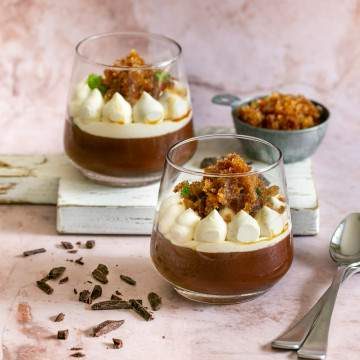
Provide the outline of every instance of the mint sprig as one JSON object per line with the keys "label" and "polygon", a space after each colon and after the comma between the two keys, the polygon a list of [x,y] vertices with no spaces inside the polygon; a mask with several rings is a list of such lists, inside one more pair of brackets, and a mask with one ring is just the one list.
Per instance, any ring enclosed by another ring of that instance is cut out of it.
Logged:
{"label": "mint sprig", "polygon": [[87,79],[87,83],[91,90],[97,88],[103,95],[107,90],[108,89],[107,86],[102,82],[102,78],[100,75],[94,74],[90,74]]}
{"label": "mint sprig", "polygon": [[190,193],[190,186],[187,184],[186,184],[182,187],[180,195],[184,198],[189,197]]}
{"label": "mint sprig", "polygon": [[156,71],[154,75],[157,81],[160,83],[168,81],[170,78],[170,73],[165,71]]}

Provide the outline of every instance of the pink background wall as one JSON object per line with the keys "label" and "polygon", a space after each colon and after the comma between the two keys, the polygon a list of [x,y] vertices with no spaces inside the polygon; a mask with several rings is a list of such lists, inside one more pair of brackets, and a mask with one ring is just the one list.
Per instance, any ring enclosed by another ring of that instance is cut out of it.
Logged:
{"label": "pink background wall", "polygon": [[[223,124],[231,125],[229,109],[210,104],[210,99],[215,93],[226,91],[245,96],[277,89],[302,92],[325,103],[332,112],[331,124],[325,140],[314,158],[314,167],[322,203],[326,205],[321,215],[338,218],[348,211],[356,208],[354,197],[360,198],[360,191],[356,183],[360,178],[360,171],[356,161],[359,157],[360,122],[358,118],[360,87],[360,0],[279,0],[175,1],[164,0],[152,1],[109,0],[101,1],[70,0],[56,1],[28,0],[19,1],[1,0],[0,11],[0,125],[1,131],[0,152],[58,152],[62,150],[62,132],[67,90],[73,58],[74,47],[78,40],[91,33],[120,30],[142,30],[162,33],[174,38],[183,45],[186,66],[192,89],[196,126]],[[344,173],[342,186],[337,191],[338,196],[333,196],[340,172]],[[338,203],[337,197],[349,198],[349,192],[354,195],[346,202]]]}

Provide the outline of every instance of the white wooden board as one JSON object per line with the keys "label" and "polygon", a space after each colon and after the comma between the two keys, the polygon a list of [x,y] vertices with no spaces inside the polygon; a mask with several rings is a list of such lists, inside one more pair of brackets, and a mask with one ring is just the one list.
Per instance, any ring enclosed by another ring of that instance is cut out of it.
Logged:
{"label": "white wooden board", "polygon": [[76,179],[64,178],[60,179],[57,213],[57,229],[59,233],[96,234],[150,234],[152,225],[153,217],[158,195],[159,183],[136,188],[114,188],[95,184],[80,176]]}
{"label": "white wooden board", "polygon": [[[118,188],[108,187],[92,183],[83,177],[70,163],[62,153],[52,155],[6,155],[0,156],[0,203],[7,204],[46,204],[57,205],[57,229],[59,233],[94,234],[150,234],[159,185],[158,183],[147,186],[135,188]],[[316,235],[319,230],[319,211],[317,198],[311,170],[310,159],[285,166],[293,227],[293,234],[298,235]],[[227,129],[211,128],[201,132],[210,133],[231,132]]]}
{"label": "white wooden board", "polygon": [[71,166],[69,162],[63,154],[56,154],[52,155],[0,155],[0,203],[15,204],[57,204],[59,179],[62,177],[68,179],[79,176],[78,171]]}
{"label": "white wooden board", "polygon": [[[152,222],[156,204],[159,183],[137,188],[112,188],[91,183],[80,176],[76,178],[61,178],[59,188],[57,229],[60,233],[117,234],[151,234]],[[306,160],[296,164],[286,165],[285,170],[287,178],[289,199],[293,226],[293,234],[298,235],[313,235],[319,232],[319,212],[314,184],[311,175],[311,160]]]}

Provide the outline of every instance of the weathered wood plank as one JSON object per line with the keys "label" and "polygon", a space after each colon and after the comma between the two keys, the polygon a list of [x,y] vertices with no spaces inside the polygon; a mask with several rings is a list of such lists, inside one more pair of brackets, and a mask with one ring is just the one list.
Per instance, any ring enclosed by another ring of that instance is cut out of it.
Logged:
{"label": "weathered wood plank", "polygon": [[71,166],[69,162],[63,154],[56,154],[52,155],[0,155],[0,204],[49,204],[56,205],[58,194],[58,184],[60,177],[70,178],[73,176],[78,176],[77,171]]}

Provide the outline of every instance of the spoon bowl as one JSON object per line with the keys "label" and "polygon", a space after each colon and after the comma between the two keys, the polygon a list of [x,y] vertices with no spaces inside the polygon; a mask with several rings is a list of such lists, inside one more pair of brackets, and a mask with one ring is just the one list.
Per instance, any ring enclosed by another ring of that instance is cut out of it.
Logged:
{"label": "spoon bowl", "polygon": [[329,250],[331,258],[339,265],[349,265],[347,264],[360,265],[355,263],[360,263],[360,213],[351,213],[339,224],[332,237],[330,243]]}

